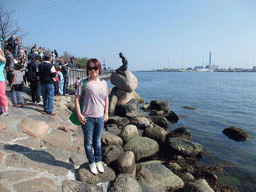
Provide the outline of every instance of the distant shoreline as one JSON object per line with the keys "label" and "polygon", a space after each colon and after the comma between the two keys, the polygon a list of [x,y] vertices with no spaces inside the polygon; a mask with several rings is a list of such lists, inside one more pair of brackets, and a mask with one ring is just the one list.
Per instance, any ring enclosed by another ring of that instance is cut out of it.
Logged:
{"label": "distant shoreline", "polygon": [[198,72],[202,73],[215,72],[221,72],[230,73],[228,72],[233,73],[252,73],[256,72],[256,71],[159,71],[145,70],[140,70],[136,72]]}

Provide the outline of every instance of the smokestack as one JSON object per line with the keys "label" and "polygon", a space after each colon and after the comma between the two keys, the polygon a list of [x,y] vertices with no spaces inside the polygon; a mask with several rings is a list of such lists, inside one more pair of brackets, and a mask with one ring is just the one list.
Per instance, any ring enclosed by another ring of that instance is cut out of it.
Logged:
{"label": "smokestack", "polygon": [[211,66],[211,51],[209,54],[209,70]]}

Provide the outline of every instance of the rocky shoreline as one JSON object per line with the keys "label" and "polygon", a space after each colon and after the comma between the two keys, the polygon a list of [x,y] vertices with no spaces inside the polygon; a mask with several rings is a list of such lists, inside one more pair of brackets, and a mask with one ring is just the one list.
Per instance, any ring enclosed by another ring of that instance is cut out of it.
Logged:
{"label": "rocky shoreline", "polygon": [[[182,127],[167,133],[168,122],[175,123],[179,120],[179,116],[174,112],[169,110],[169,102],[156,100],[143,104],[143,100],[135,91],[137,84],[137,78],[127,70],[125,75],[113,73],[111,77],[111,83],[117,86],[110,90],[110,119],[105,125],[105,129],[102,137],[103,157],[105,173],[94,175],[89,171],[88,162],[84,151],[82,130],[80,126],[75,126],[69,121],[69,117],[74,107],[74,95],[60,96],[55,97],[55,108],[56,116],[42,114],[42,104],[34,105],[30,102],[30,97],[27,91],[23,93],[27,106],[23,108],[9,107],[10,115],[6,117],[0,117],[0,191],[32,191],[61,191],[65,192],[92,191],[128,192],[151,191],[236,191],[235,187],[231,188],[220,183],[215,173],[216,168],[209,166],[203,166],[198,164],[205,153],[201,144],[190,141],[192,136],[188,128]],[[141,108],[145,111],[141,113]]]}

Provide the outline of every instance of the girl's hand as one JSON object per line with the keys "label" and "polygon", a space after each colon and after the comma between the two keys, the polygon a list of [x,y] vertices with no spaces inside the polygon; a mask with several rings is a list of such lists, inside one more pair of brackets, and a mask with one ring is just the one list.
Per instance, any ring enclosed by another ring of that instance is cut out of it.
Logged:
{"label": "girl's hand", "polygon": [[108,114],[104,114],[104,122],[107,122],[109,118],[108,119]]}
{"label": "girl's hand", "polygon": [[85,117],[82,115],[78,115],[78,119],[81,124],[84,125],[85,125],[86,121]]}

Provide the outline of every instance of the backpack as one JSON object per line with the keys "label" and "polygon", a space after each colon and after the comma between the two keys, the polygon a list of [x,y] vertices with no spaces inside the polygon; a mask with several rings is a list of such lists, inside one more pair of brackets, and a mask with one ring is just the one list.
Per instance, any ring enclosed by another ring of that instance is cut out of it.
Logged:
{"label": "backpack", "polygon": [[37,79],[36,70],[36,66],[34,62],[30,62],[27,67],[27,78],[29,82],[34,81]]}

